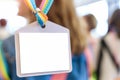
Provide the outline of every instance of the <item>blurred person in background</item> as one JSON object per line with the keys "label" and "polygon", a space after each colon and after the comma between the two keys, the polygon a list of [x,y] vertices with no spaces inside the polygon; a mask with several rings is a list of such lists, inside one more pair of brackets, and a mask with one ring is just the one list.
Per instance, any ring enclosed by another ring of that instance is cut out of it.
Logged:
{"label": "blurred person in background", "polygon": [[96,80],[120,80],[120,48],[119,50],[120,46],[120,9],[117,9],[113,14],[110,20],[109,25],[109,30],[106,36],[101,40],[100,49],[99,55],[98,58],[97,77],[98,79]]}
{"label": "blurred person in background", "polygon": [[2,44],[3,40],[7,38],[9,35],[8,31],[6,30],[7,20],[5,19],[0,19],[0,80],[10,80],[9,77],[7,67],[6,63],[7,64],[6,62],[5,55],[2,51]]}
{"label": "blurred person in background", "polygon": [[[17,77],[16,72],[16,68],[15,61],[16,63],[15,56],[15,47],[14,36],[11,37],[4,41],[3,45],[3,49],[4,51],[7,55],[6,57],[9,64],[10,76],[11,80],[88,80],[87,65],[85,56],[83,52],[86,44],[86,41],[81,29],[78,18],[77,17],[75,11],[74,5],[72,0],[54,0],[53,6],[52,7],[48,14],[48,16],[49,20],[61,25],[64,26],[70,30],[71,38],[72,53],[73,71],[71,73],[67,74],[58,74],[50,76],[41,76],[35,77],[21,78]],[[19,15],[24,17],[31,23],[37,20],[36,19],[36,18],[26,5],[25,6],[24,0],[18,0],[19,4]],[[36,0],[36,3],[38,7],[40,6],[41,0]]]}
{"label": "blurred person in background", "polygon": [[91,35],[91,31],[97,27],[97,20],[95,16],[91,14],[88,14],[84,16],[80,19],[83,19],[82,22],[86,36],[87,40],[87,45],[84,51],[85,55],[87,59],[88,72],[89,74],[90,80],[94,80],[92,76],[93,73],[95,69],[95,58],[96,48],[97,46],[96,45],[98,41],[98,40]]}
{"label": "blurred person in background", "polygon": [[9,33],[6,29],[7,24],[7,20],[5,19],[0,19],[0,40],[3,40],[9,37],[10,34]]}

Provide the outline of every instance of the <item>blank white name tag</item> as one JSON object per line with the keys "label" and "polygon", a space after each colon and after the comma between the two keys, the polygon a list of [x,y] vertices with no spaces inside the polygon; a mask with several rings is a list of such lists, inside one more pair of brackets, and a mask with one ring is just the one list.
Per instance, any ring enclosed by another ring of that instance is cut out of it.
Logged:
{"label": "blank white name tag", "polygon": [[70,39],[70,35],[69,30],[61,26],[56,24],[49,21],[46,24],[46,28],[42,29],[37,22],[35,22],[17,31],[15,35],[15,39],[16,53],[16,57],[17,75],[20,77],[36,76],[43,75],[53,74],[60,73],[67,73],[71,71],[72,69],[71,54]]}

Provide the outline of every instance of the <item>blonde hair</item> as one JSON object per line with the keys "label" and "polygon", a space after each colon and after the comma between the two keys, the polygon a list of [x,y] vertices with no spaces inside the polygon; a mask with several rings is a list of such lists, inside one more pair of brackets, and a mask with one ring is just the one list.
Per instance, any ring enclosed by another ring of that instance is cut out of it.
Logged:
{"label": "blonde hair", "polygon": [[[84,36],[80,27],[79,19],[78,19],[76,15],[75,10],[73,3],[73,1],[71,0],[54,0],[53,6],[51,8],[48,14],[48,16],[49,20],[65,27],[69,29],[70,30],[71,40],[72,53],[75,54],[81,54],[79,53],[83,52],[84,48],[85,48],[86,40]],[[36,0],[37,6],[41,5],[40,4],[40,0]]]}

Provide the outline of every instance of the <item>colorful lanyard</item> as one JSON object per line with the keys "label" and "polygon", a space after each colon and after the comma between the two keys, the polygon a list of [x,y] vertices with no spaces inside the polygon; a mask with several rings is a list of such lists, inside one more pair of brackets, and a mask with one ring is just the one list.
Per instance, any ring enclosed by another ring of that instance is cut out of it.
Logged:
{"label": "colorful lanyard", "polygon": [[[0,76],[2,79],[3,80],[10,80],[8,73],[7,67],[4,55],[3,54],[1,47],[0,46]],[[1,42],[0,45],[1,46]]]}
{"label": "colorful lanyard", "polygon": [[38,22],[41,26],[43,29],[45,26],[46,21],[47,23],[48,18],[46,14],[47,14],[53,2],[53,0],[42,0],[40,7],[41,8],[37,8],[35,1],[36,0],[24,0],[26,4],[31,10],[35,15]]}

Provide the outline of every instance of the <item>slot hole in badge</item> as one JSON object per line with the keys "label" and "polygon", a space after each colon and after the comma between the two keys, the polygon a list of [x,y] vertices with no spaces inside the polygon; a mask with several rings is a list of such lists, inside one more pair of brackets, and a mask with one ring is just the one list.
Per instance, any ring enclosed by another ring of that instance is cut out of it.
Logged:
{"label": "slot hole in badge", "polygon": [[46,27],[46,25],[43,25],[42,28],[45,29]]}

